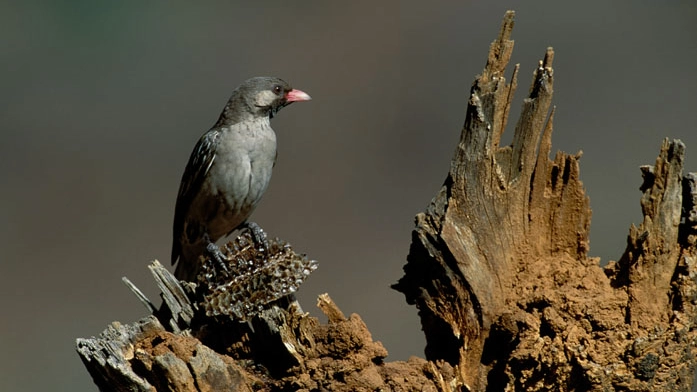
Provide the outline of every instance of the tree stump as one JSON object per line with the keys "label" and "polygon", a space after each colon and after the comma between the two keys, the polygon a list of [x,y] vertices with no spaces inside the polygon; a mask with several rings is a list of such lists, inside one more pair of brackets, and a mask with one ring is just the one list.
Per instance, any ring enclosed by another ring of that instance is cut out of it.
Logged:
{"label": "tree stump", "polygon": [[[165,391],[324,391],[367,391],[632,390],[661,391],[690,390],[694,373],[697,311],[697,173],[682,174],[685,149],[681,141],[664,141],[655,165],[642,167],[643,179],[641,205],[645,220],[637,227],[631,225],[626,251],[620,259],[601,269],[598,258],[588,258],[591,209],[579,177],[579,154],[558,153],[550,160],[554,108],[550,112],[553,90],[553,49],[548,50],[537,68],[510,146],[499,146],[517,84],[518,66],[514,68],[510,84],[503,76],[512,54],[513,12],[508,11],[497,40],[492,43],[484,72],[476,79],[470,92],[463,131],[444,184],[424,213],[417,215],[404,277],[393,287],[406,295],[407,302],[417,306],[427,340],[426,359],[413,357],[407,362],[384,362],[387,352],[356,314],[346,317],[327,295],[320,296],[318,305],[328,318],[327,325],[304,313],[292,298],[248,304],[224,282],[214,291],[219,299],[211,305],[211,292],[203,295],[199,286],[179,282],[156,261],[151,268],[166,301],[159,310],[134,287],[130,287],[154,314],[129,326],[114,322],[98,338],[77,339],[78,352],[100,390]],[[269,257],[311,264],[288,248]],[[234,256],[243,261],[261,257],[252,251]],[[268,281],[267,276],[254,277],[256,270],[249,273],[257,283]]]}
{"label": "tree stump", "polygon": [[602,270],[597,258],[587,258],[591,211],[579,177],[580,153],[573,155],[558,152],[552,162],[549,158],[554,112],[550,110],[554,77],[552,67],[554,53],[550,47],[534,75],[511,146],[499,147],[516,84],[517,66],[509,85],[503,75],[514,45],[509,36],[514,22],[508,13],[498,39],[492,44],[486,67],[472,87],[462,134],[445,183],[424,214],[418,214],[404,277],[394,287],[405,294],[408,302],[418,306],[427,341],[426,354],[430,361],[444,360],[457,368],[463,381],[471,390],[689,390],[695,366],[695,227],[694,212],[688,220],[684,212],[694,211],[694,201],[683,200],[683,194],[695,195],[694,181],[682,180],[684,145],[679,141],[664,141],[656,165],[642,167],[644,178],[642,204],[644,221],[639,228],[632,226],[625,255]]}

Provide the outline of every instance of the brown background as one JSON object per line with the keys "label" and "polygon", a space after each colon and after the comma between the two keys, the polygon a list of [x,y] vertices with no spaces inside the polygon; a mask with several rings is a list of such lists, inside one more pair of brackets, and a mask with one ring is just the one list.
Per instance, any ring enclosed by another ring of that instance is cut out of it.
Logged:
{"label": "brown background", "polygon": [[328,292],[346,313],[358,312],[390,352],[390,360],[423,354],[424,343],[415,309],[388,286],[399,278],[408,251],[413,215],[424,209],[443,181],[460,131],[471,81],[483,68],[489,43],[495,38],[505,9],[517,9],[514,62],[522,64],[516,112],[534,68],[548,46],[555,47],[556,105],[555,148],[573,152],[583,149],[582,176],[593,207],[591,254],[607,260],[621,255],[630,223],[640,221],[638,165],[653,163],[663,137],[680,138],[688,145],[687,169],[697,171],[696,6],[687,2],[650,3],[593,1],[570,5],[553,2],[445,2],[427,7],[418,2],[374,2],[276,1],[243,6],[230,2],[115,2],[73,1],[70,6],[48,1],[0,3],[0,248],[3,254],[0,263],[0,391],[96,390],[74,351],[74,339],[98,334],[110,321],[133,322],[146,312],[119,281],[126,274],[151,297],[156,297],[146,266],[151,259],[169,260],[172,214],[180,177],[196,138],[215,121],[231,90],[241,81],[255,75],[279,75],[314,96],[312,103],[292,105],[273,120],[279,142],[279,159],[269,191],[252,218],[271,234],[289,240],[297,249],[320,261],[320,268],[301,289],[301,303],[313,313],[316,294]]}

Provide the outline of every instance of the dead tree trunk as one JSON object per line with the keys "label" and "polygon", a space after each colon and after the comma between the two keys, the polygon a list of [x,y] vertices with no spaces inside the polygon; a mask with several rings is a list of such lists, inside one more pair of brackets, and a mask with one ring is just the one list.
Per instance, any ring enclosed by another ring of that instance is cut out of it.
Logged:
{"label": "dead tree trunk", "polygon": [[[325,326],[302,312],[292,301],[260,302],[258,294],[252,307],[235,289],[240,286],[217,282],[215,287],[181,285],[157,262],[152,267],[166,303],[159,311],[143,298],[155,315],[128,326],[115,323],[97,338],[78,340],[78,352],[101,390],[165,391],[252,390],[285,391],[365,391],[632,390],[661,391],[690,390],[694,373],[697,311],[697,174],[682,175],[684,147],[680,141],[665,141],[654,166],[644,166],[641,205],[645,222],[631,229],[624,257],[602,269],[597,258],[587,258],[591,209],[579,178],[579,155],[557,153],[553,161],[549,159],[554,109],[550,111],[553,82],[553,51],[549,48],[534,75],[511,146],[499,147],[515,89],[518,67],[507,85],[504,73],[512,53],[513,12],[507,13],[498,39],[492,44],[486,67],[471,89],[462,135],[445,182],[425,213],[418,214],[404,276],[394,287],[405,294],[408,302],[417,305],[427,340],[426,359],[413,358],[406,362],[384,362],[387,352],[379,342],[373,342],[368,329],[356,314],[347,318],[327,296],[321,296],[318,305],[330,320]],[[311,263],[281,245],[270,260],[291,260],[300,272]],[[229,260],[260,259],[252,250],[233,246]],[[266,267],[251,273],[254,282],[266,282],[268,276],[254,277]],[[249,322],[240,322],[240,315],[251,317]]]}
{"label": "dead tree trunk", "polygon": [[682,211],[694,211],[694,201],[683,200],[683,189],[694,197],[694,182],[683,181],[682,170],[684,147],[680,141],[664,142],[655,165],[642,168],[644,175],[642,206],[644,221],[639,228],[631,227],[627,250],[621,260],[602,270],[597,259],[587,258],[589,228],[591,211],[579,177],[579,155],[557,153],[553,162],[549,160],[554,109],[550,110],[553,87],[552,50],[548,49],[533,78],[511,146],[498,147],[516,84],[517,66],[509,85],[503,76],[514,45],[510,38],[512,15],[508,14],[498,40],[493,43],[485,70],[473,83],[464,128],[446,182],[425,213],[418,215],[405,275],[395,287],[418,307],[427,339],[426,358],[456,365],[463,381],[473,390],[571,390],[604,389],[653,390],[689,390],[694,372],[695,308],[695,217],[681,220]]}

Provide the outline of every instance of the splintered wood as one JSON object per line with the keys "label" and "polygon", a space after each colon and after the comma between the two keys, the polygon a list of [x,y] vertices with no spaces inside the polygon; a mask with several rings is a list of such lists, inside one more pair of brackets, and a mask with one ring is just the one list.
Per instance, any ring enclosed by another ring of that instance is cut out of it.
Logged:
{"label": "splintered wood", "polygon": [[499,146],[517,81],[518,65],[513,71],[512,81],[507,84],[504,74],[513,49],[512,14],[507,14],[498,39],[492,43],[485,70],[474,82],[468,103],[465,122],[445,183],[425,212],[418,215],[404,276],[395,286],[419,311],[427,341],[426,354],[429,361],[444,361],[455,367],[463,385],[472,390],[610,390],[617,389],[662,391],[689,390],[695,367],[695,272],[695,226],[687,223],[681,212],[692,210],[689,198],[683,203],[689,176],[683,178],[684,147],[680,141],[665,141],[655,165],[644,169],[641,206],[645,221],[637,228],[631,227],[627,250],[621,260],[601,269],[598,259],[588,257],[591,207],[580,180],[579,161],[581,154],[558,153],[550,160],[554,110],[551,106],[554,80],[553,51],[550,47],[535,72],[510,146]]}

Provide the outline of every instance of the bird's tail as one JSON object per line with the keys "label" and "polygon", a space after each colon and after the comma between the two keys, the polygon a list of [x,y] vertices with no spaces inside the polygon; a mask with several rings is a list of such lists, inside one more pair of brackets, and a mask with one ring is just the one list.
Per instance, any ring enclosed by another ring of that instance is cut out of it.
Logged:
{"label": "bird's tail", "polygon": [[203,261],[203,255],[205,251],[205,248],[195,247],[184,247],[180,255],[175,269],[174,276],[179,280],[191,282],[195,282],[198,275],[201,269]]}

